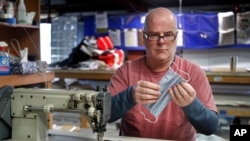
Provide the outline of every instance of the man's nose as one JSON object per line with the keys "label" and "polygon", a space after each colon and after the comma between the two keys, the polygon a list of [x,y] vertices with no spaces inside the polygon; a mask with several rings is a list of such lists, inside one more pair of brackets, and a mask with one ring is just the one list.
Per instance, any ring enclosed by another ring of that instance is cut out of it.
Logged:
{"label": "man's nose", "polygon": [[164,40],[165,36],[159,36],[159,40],[157,41],[161,42],[165,42],[165,38]]}

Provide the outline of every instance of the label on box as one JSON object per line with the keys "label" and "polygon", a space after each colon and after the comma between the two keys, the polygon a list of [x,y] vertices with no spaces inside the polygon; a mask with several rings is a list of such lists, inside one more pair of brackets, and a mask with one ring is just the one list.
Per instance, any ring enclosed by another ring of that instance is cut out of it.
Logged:
{"label": "label on box", "polygon": [[125,47],[138,47],[138,40],[137,29],[133,28],[134,29],[124,29],[124,35]]}
{"label": "label on box", "polygon": [[10,70],[9,59],[7,56],[0,56],[0,75],[6,75],[10,74]]}

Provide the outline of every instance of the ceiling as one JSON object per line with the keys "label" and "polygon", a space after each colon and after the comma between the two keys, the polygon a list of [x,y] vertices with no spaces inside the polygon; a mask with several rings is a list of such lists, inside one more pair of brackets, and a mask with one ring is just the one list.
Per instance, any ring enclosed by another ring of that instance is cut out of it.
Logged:
{"label": "ceiling", "polygon": [[128,12],[146,12],[148,9],[161,6],[168,7],[178,7],[181,5],[184,9],[185,7],[212,8],[221,8],[226,5],[230,8],[236,5],[240,4],[247,5],[248,8],[250,3],[249,0],[237,0],[237,2],[234,2],[226,0],[41,0],[41,11],[42,13],[46,13],[49,11],[55,11],[60,13],[75,12],[99,11],[116,10],[125,10]]}

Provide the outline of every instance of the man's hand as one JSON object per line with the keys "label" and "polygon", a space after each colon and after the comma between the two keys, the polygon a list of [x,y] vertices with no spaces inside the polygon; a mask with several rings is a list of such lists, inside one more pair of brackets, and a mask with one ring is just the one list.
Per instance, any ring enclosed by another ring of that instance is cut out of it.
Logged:
{"label": "man's hand", "polygon": [[157,101],[160,95],[160,86],[158,84],[146,81],[141,81],[143,80],[139,81],[138,81],[134,88],[133,93],[133,99],[135,103],[140,104],[146,104],[153,103]]}
{"label": "man's hand", "polygon": [[173,86],[170,88],[169,89],[169,93],[172,99],[177,105],[181,107],[185,107],[192,103],[196,96],[196,92],[192,86],[188,83],[184,82],[179,83],[181,84],[177,84]]}

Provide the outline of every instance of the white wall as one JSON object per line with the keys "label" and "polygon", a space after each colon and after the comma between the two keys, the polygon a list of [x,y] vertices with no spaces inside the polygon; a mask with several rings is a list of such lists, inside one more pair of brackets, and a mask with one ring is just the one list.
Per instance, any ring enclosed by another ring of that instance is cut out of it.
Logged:
{"label": "white wall", "polygon": [[47,23],[41,23],[40,26],[40,43],[41,49],[40,47],[41,55],[41,59],[42,61],[46,61],[49,65],[51,62],[51,24]]}
{"label": "white wall", "polygon": [[184,49],[183,52],[183,57],[188,59],[198,64],[203,67],[208,67],[225,68],[229,68],[230,64],[230,56],[236,55],[237,57],[238,55],[238,61],[237,68],[250,68],[250,47],[248,48],[235,48],[237,47],[231,48],[221,48],[217,47],[219,48],[209,49],[202,49],[192,50]]}

